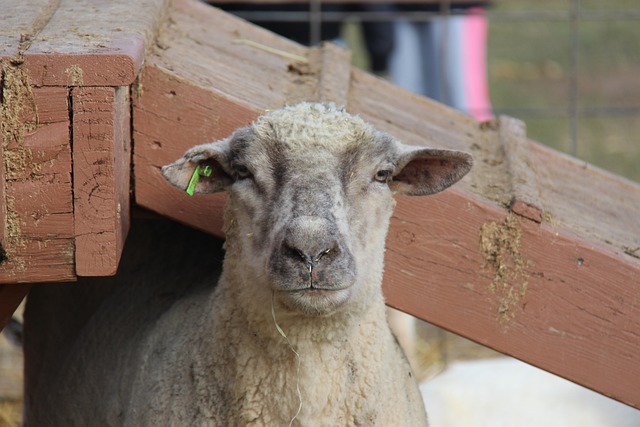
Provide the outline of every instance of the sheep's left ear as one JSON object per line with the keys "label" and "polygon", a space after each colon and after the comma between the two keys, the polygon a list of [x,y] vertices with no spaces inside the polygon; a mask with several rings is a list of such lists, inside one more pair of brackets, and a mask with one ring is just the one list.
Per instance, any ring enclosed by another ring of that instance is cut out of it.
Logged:
{"label": "sheep's left ear", "polygon": [[391,189],[398,194],[409,195],[427,195],[439,192],[454,184],[469,172],[473,164],[472,156],[464,152],[440,149],[411,147],[403,146],[405,150],[398,159],[396,171],[390,184]]}
{"label": "sheep's left ear", "polygon": [[162,167],[162,174],[167,181],[177,187],[183,190],[187,190],[197,168],[202,171],[205,166],[208,170],[208,176],[199,173],[198,179],[194,181],[193,193],[213,193],[225,190],[233,181],[231,174],[230,165],[228,160],[229,144],[229,138],[215,142],[196,146],[188,150],[185,155],[173,163]]}
{"label": "sheep's left ear", "polygon": [[193,184],[193,193],[213,193],[226,190],[233,184],[235,178],[231,163],[232,144],[243,145],[250,143],[253,133],[250,127],[245,127],[237,130],[228,138],[214,142],[195,146],[188,150],[183,157],[171,164],[162,167],[162,174],[167,181],[182,190],[187,190],[196,170],[200,171],[206,168],[207,173],[200,174]]}

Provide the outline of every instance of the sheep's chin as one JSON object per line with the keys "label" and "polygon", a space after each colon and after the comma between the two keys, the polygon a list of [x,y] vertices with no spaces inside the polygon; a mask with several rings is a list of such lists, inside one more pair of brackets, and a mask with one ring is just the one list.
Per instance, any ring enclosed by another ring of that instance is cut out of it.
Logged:
{"label": "sheep's chin", "polygon": [[350,300],[352,293],[352,287],[336,290],[314,289],[309,289],[290,291],[286,291],[282,290],[277,293],[279,301],[290,311],[309,316],[329,316],[336,312]]}

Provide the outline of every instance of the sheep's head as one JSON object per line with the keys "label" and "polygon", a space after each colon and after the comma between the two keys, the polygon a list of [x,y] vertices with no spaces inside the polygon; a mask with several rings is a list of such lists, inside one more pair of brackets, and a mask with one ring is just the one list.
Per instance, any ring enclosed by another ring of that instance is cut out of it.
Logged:
{"label": "sheep's head", "polygon": [[196,166],[211,166],[213,174],[200,179],[195,189],[199,194],[227,190],[230,194],[227,209],[227,231],[228,247],[236,251],[233,256],[246,260],[238,270],[243,276],[243,285],[252,287],[259,299],[260,292],[275,292],[280,303],[292,311],[309,315],[329,315],[371,292],[380,292],[385,237],[394,205],[393,194],[426,195],[439,192],[462,178],[471,168],[472,160],[468,153],[404,145],[387,135],[377,131],[360,119],[330,105],[304,103],[270,112],[249,126],[238,130],[227,139],[194,147],[176,162],[163,168],[163,174],[168,181],[180,188],[186,188]]}

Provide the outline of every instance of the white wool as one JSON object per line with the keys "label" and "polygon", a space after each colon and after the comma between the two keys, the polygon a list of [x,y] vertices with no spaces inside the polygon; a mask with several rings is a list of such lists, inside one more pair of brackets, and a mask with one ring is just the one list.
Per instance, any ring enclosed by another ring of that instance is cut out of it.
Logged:
{"label": "white wool", "polygon": [[364,138],[370,138],[376,131],[359,117],[348,113],[334,104],[301,103],[269,112],[255,121],[252,126],[260,138],[267,139],[275,139],[287,145],[289,149],[307,150],[312,145],[321,146],[331,151],[344,148],[358,143]]}

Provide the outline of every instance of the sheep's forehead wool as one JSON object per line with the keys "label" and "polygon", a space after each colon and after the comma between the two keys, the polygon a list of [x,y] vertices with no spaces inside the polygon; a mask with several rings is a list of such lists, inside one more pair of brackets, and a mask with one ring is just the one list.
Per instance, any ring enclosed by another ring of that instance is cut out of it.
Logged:
{"label": "sheep's forehead wool", "polygon": [[329,151],[340,151],[367,140],[371,140],[375,134],[375,130],[358,116],[351,115],[342,109],[337,108],[334,104],[303,103],[272,111],[259,118],[253,125],[253,130],[260,139],[265,140],[277,141],[291,151],[303,150],[312,145],[319,146]]}

